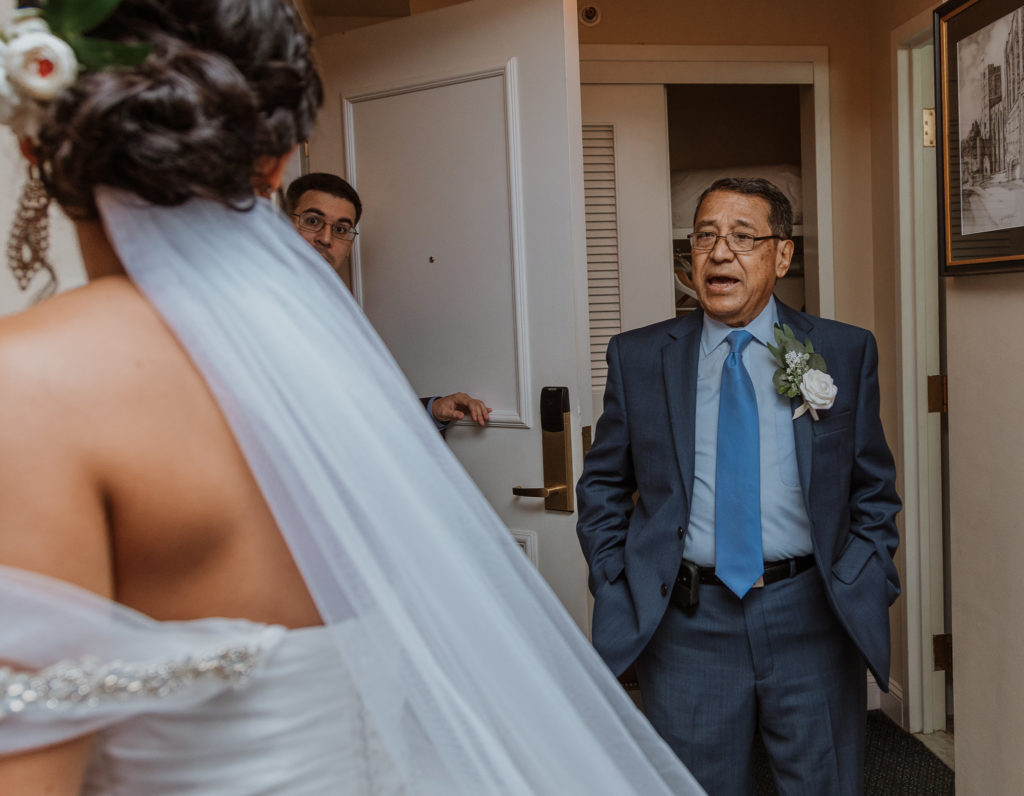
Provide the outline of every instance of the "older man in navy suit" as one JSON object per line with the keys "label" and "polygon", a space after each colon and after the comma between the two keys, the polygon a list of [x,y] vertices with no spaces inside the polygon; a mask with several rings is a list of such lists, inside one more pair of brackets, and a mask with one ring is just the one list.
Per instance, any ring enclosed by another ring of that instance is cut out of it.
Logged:
{"label": "older man in navy suit", "polygon": [[773,297],[774,283],[787,272],[793,252],[791,207],[786,197],[766,179],[728,179],[715,182],[702,196],[694,218],[692,277],[703,309],[694,314],[616,336],[610,341],[604,409],[578,486],[579,536],[591,570],[594,644],[612,669],[619,674],[635,661],[646,714],[712,796],[753,793],[752,746],[760,731],[780,794],[861,794],[866,708],[866,664],[881,687],[887,690],[890,657],[888,608],[900,592],[893,556],[897,545],[895,467],[880,424],[876,342],[868,331],[794,311]]}

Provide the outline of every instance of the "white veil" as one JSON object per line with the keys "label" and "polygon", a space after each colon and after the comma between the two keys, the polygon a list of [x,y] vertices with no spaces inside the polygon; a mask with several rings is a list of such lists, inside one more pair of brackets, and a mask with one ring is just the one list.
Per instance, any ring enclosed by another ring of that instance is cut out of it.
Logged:
{"label": "white veil", "polygon": [[262,201],[250,212],[236,212],[215,202],[194,200],[178,208],[156,208],[127,193],[101,188],[96,197],[109,238],[130,275],[188,351],[222,407],[382,739],[411,794],[679,794],[702,790],[641,716],[441,440],[399,369],[341,282],[270,204]]}

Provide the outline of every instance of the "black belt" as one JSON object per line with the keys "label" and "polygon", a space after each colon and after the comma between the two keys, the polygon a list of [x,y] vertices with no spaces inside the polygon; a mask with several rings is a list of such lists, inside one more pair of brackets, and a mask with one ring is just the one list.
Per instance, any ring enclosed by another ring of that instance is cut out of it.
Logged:
{"label": "black belt", "polygon": [[[762,587],[792,577],[812,567],[814,563],[814,557],[812,553],[804,556],[772,562],[765,562],[763,577],[753,586]],[[713,567],[697,567],[700,584],[725,585],[717,576]],[[673,591],[674,598],[677,591],[689,590],[691,574],[687,567],[681,567]]]}

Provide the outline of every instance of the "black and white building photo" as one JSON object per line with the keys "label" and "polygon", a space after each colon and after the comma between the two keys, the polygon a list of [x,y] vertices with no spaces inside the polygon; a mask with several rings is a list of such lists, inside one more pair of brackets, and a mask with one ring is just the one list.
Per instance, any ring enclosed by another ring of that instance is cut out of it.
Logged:
{"label": "black and white building photo", "polygon": [[957,51],[961,170],[961,212],[962,234],[966,235],[1024,226],[1024,154],[1022,150],[1022,132],[1024,128],[1024,44],[1021,37],[1024,26],[1024,7],[1020,7],[958,43]]}

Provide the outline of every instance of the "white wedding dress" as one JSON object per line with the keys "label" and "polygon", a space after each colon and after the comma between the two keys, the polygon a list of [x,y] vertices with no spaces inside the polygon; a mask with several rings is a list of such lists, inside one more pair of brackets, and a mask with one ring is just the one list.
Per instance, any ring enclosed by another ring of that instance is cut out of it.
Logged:
{"label": "white wedding dress", "polygon": [[394,767],[368,717],[347,669],[339,662],[336,647],[325,627],[283,631],[264,652],[243,684],[225,684],[224,690],[187,709],[137,716],[99,733],[83,796],[152,796],[252,794],[311,796],[395,796],[403,792]]}
{"label": "white wedding dress", "polygon": [[[71,585],[41,575],[0,567],[0,607],[18,606],[50,631],[35,634],[35,645],[25,648],[28,655],[43,654],[46,647],[61,649],[62,661],[37,669],[0,668],[0,720],[19,722],[21,738],[9,739],[12,745],[32,747],[62,724],[72,728],[68,736],[98,727],[82,796],[282,795],[395,796],[406,793],[327,626],[291,630],[242,620],[210,619],[180,622],[158,622]],[[91,650],[85,655],[70,652],[82,648]]]}

